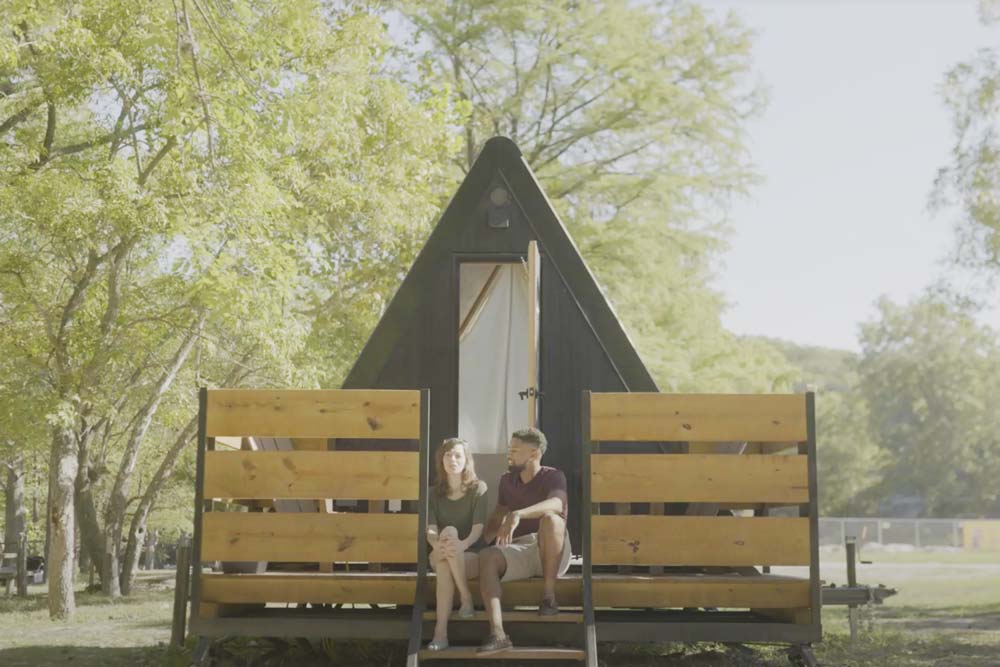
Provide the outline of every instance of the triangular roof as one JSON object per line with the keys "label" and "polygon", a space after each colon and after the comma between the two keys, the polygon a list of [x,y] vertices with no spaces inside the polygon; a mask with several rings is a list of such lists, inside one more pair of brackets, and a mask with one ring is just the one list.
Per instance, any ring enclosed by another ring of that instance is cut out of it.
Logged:
{"label": "triangular roof", "polygon": [[600,343],[625,388],[630,391],[659,391],[610,304],[515,143],[506,137],[494,137],[487,142],[452,199],[367,342],[343,384],[348,388],[376,387],[378,377],[400,338],[408,329],[407,324],[420,315],[434,274],[440,272],[453,255],[481,251],[473,240],[485,225],[482,213],[492,188],[503,184],[510,194],[519,214],[511,224],[527,224],[527,236],[537,239],[542,254],[548,257],[558,272],[585,320]]}

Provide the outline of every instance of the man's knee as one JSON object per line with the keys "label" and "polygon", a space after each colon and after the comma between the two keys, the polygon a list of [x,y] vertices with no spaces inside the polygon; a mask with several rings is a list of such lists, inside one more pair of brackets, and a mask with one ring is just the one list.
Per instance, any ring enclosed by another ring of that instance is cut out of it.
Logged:
{"label": "man's knee", "polygon": [[554,534],[562,532],[565,528],[565,521],[559,513],[551,512],[547,512],[539,518],[539,532],[546,532],[550,534]]}
{"label": "man's knee", "polygon": [[500,549],[493,547],[489,547],[479,552],[479,565],[480,577],[484,574],[500,574],[506,563],[503,553]]}

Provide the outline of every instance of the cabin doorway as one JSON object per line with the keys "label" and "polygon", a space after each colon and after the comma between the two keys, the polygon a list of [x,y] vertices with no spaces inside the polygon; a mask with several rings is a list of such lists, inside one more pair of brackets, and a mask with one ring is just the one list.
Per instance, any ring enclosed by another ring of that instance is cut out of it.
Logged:
{"label": "cabin doorway", "polygon": [[498,481],[507,468],[507,453],[511,434],[520,428],[537,425],[539,420],[538,346],[539,334],[539,262],[536,242],[530,242],[526,259],[518,261],[464,261],[459,264],[459,309],[458,348],[459,352],[458,435],[470,443],[479,477],[489,485],[488,499],[490,511],[496,506]]}

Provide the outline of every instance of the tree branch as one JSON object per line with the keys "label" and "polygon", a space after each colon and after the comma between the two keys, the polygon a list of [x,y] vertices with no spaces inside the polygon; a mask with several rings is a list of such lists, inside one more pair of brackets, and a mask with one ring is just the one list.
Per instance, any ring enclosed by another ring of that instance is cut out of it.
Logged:
{"label": "tree branch", "polygon": [[53,149],[45,158],[41,158],[32,164],[30,168],[38,169],[55,157],[77,153],[82,151],[125,138],[142,131],[147,128],[146,124],[140,124],[134,126],[123,132],[110,134],[87,141],[69,145]]}
{"label": "tree branch", "polygon": [[140,172],[138,183],[140,187],[144,187],[153,170],[167,154],[173,148],[177,145],[177,141],[176,136],[172,135],[167,138],[165,143],[153,158],[147,165],[145,169]]}
{"label": "tree branch", "polygon": [[201,103],[206,126],[207,146],[210,164],[214,167],[215,161],[212,134],[211,116],[208,104],[208,96],[204,88],[200,75],[197,43],[191,26],[187,9],[187,0],[182,0],[181,7],[183,21],[186,28],[187,45],[191,58],[193,71],[198,91],[198,97]]}
{"label": "tree branch", "polygon": [[75,314],[83,304],[85,295],[94,279],[98,267],[107,255],[98,256],[92,248],[88,252],[88,260],[82,276],[76,283],[72,293],[64,308],[54,343],[57,365],[61,383],[65,375],[68,363],[65,336],[67,330],[71,324]]}
{"label": "tree branch", "polygon": [[120,275],[129,253],[139,239],[136,237],[122,239],[111,251],[111,261],[108,273],[107,302],[101,321],[93,355],[85,367],[82,375],[81,386],[89,387],[99,369],[110,355],[113,345],[107,338],[117,317],[120,307],[121,296]]}
{"label": "tree branch", "polygon": [[106,523],[108,533],[118,536],[125,518],[127,506],[127,495],[133,473],[137,464],[138,454],[145,435],[164,395],[183,365],[200,334],[207,317],[207,312],[203,312],[188,332],[175,352],[169,364],[160,377],[146,403],[139,412],[125,448],[109,501]]}
{"label": "tree branch", "polygon": [[0,126],[0,134],[3,134],[28,118],[35,109],[37,105],[30,105],[16,113],[4,121]]}
{"label": "tree branch", "polygon": [[46,100],[47,112],[47,121],[46,132],[43,145],[42,160],[47,160],[50,154],[54,138],[56,122],[56,110],[54,105],[51,100]]}

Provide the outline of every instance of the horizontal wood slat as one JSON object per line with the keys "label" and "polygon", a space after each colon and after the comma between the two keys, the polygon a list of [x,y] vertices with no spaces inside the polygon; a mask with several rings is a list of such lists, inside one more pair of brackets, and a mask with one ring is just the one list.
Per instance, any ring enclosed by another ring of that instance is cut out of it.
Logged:
{"label": "horizontal wood slat", "polygon": [[707,607],[773,609],[809,606],[810,580],[773,576],[677,575],[647,576],[639,575],[602,577],[595,574],[593,582],[593,594],[595,606],[629,608],[703,608]]}
{"label": "horizontal wood slat", "polygon": [[804,503],[809,501],[807,456],[674,454],[593,454],[591,460],[591,498],[593,502],[627,502]]}
{"label": "horizontal wood slat", "polygon": [[416,588],[416,574],[394,574],[266,573],[262,574],[204,574],[202,580],[202,600],[223,603],[249,603],[262,602],[285,603],[366,604],[413,604]]}
{"label": "horizontal wood slat", "polygon": [[[729,575],[664,575],[660,576],[597,574],[593,578],[594,605],[598,607],[667,608],[701,607],[779,609],[809,606],[809,580],[770,575],[751,577]],[[202,598],[206,603],[223,604],[263,603],[392,604],[408,605],[413,603],[416,587],[416,574],[286,573],[242,574],[206,574],[202,575]],[[505,583],[503,603],[508,606],[535,605],[543,592],[541,578]],[[572,575],[557,580],[557,596],[562,606],[569,607],[582,605],[580,578]],[[435,582],[432,574],[427,584],[428,599],[433,600]],[[479,600],[478,586],[471,585],[472,594]]]}
{"label": "horizontal wood slat", "polygon": [[416,499],[419,495],[419,454],[414,452],[299,451],[233,452],[209,452],[205,456],[204,498],[262,499]]}
{"label": "horizontal wood slat", "polygon": [[307,438],[360,438],[419,439],[420,392],[404,390],[249,390],[219,389],[207,391],[206,431],[208,436],[245,436]]}
{"label": "horizontal wood slat", "polygon": [[623,516],[592,516],[592,557],[594,565],[671,565],[704,566],[807,565],[810,561],[809,518],[776,517]]}
{"label": "horizontal wood slat", "polygon": [[747,395],[633,393],[596,393],[591,395],[591,439],[595,441],[681,441],[724,442],[729,441],[798,442],[807,440],[805,396],[793,394]]}
{"label": "horizontal wood slat", "polygon": [[544,647],[530,647],[516,646],[486,655],[480,654],[476,646],[450,646],[442,650],[421,649],[418,654],[420,659],[438,661],[443,660],[480,661],[484,659],[491,661],[498,660],[512,660],[517,664],[522,664],[526,661],[554,660],[559,661],[583,661],[587,658],[585,651],[580,649]]}
{"label": "horizontal wood slat", "polygon": [[[356,603],[413,604],[416,588],[416,575],[403,573],[272,573],[259,574],[202,574],[202,600],[218,603],[252,603],[259,602],[286,603]],[[542,580],[538,578],[504,583],[503,604],[509,606],[537,605],[542,595]],[[582,602],[582,584],[579,576],[570,576],[556,580],[556,593],[560,603],[566,606],[580,606]],[[429,600],[433,600],[435,593],[435,579],[432,573],[428,578],[426,591]],[[481,603],[478,584],[469,587],[480,607]]]}
{"label": "horizontal wood slat", "polygon": [[418,520],[416,514],[392,514],[374,515],[358,513],[325,514],[285,513],[210,512],[203,514],[202,561],[285,561],[298,562],[343,561],[405,563],[415,562]]}

